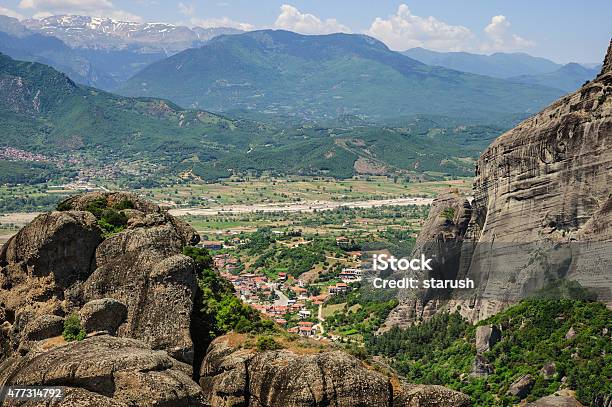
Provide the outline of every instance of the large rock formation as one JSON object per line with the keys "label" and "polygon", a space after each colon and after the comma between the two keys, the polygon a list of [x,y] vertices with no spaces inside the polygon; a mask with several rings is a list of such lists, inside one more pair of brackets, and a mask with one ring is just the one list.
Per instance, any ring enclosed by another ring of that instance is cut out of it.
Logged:
{"label": "large rock formation", "polygon": [[290,350],[280,350],[257,352],[251,349],[243,349],[236,345],[234,338],[226,336],[213,341],[202,366],[200,382],[209,405],[223,407],[237,406],[256,407],[274,406],[293,407],[303,407],[324,405],[347,406],[396,406],[400,407],[469,406],[471,402],[467,396],[440,386],[417,386],[404,384],[395,390],[389,378],[368,368],[357,359],[343,352],[337,351],[300,355]]}
{"label": "large rock formation", "polygon": [[[428,216],[418,237],[413,252],[413,258],[418,258],[423,254],[427,257],[432,259],[431,265],[435,270],[428,275],[418,272],[400,273],[391,277],[396,278],[406,277],[420,279],[424,278],[453,279],[458,275],[461,264],[462,249],[466,234],[472,215],[472,209],[469,200],[455,190],[440,195],[435,199],[430,209]],[[404,326],[422,318],[427,319],[436,312],[443,305],[442,300],[451,296],[451,291],[429,290],[399,290],[400,304],[392,310],[379,332],[384,332],[394,326]]]}
{"label": "large rock formation", "polygon": [[105,336],[96,336],[45,351],[33,350],[23,358],[10,358],[0,366],[0,384],[18,386],[66,386],[71,397],[58,404],[62,406],[75,405],[67,403],[78,402],[82,405],[112,406],[204,406],[201,388],[191,380],[191,367],[171,358],[165,351],[155,351],[141,341]]}
{"label": "large rock formation", "polygon": [[61,288],[66,288],[75,282],[87,278],[95,266],[93,262],[93,255],[96,248],[102,241],[102,232],[96,224],[96,219],[91,213],[83,211],[71,211],[69,212],[54,212],[40,215],[5,244],[0,253],[0,265],[12,268],[18,268],[28,275],[35,277],[45,277],[51,275],[56,284]]}
{"label": "large rock formation", "polygon": [[[496,139],[478,160],[472,202],[462,202],[458,196],[453,200],[446,196],[436,198],[414,253],[426,250],[430,256],[445,259],[432,274],[459,279],[469,278],[475,281],[476,292],[423,292],[416,298],[405,299],[389,317],[385,328],[425,318],[442,309],[458,309],[470,320],[480,320],[498,312],[510,304],[564,280],[576,281],[583,287],[597,294],[600,300],[612,304],[610,269],[612,262],[612,147],[612,42],[600,75],[577,91],[564,97]],[[453,226],[440,216],[448,208],[446,218],[456,217]],[[470,216],[467,223],[461,213]]]}
{"label": "large rock formation", "polygon": [[[160,210],[158,206],[127,193],[91,193],[69,198],[58,206],[63,210],[40,215],[10,239],[0,252],[0,320],[7,345],[0,348],[5,357],[20,349],[22,353],[27,352],[29,339],[35,338],[40,340],[45,332],[57,333],[57,329],[38,330],[34,334],[31,327],[43,316],[63,317],[76,312],[88,301],[106,299],[127,305],[127,317],[117,321],[118,336],[139,339],[156,349],[166,350],[179,359],[191,363],[193,348],[190,332],[191,314],[196,287],[194,262],[188,257],[181,254],[184,246],[198,242],[199,236],[190,226]],[[106,238],[92,211],[92,204],[111,208],[125,202],[131,209],[122,209],[128,219],[127,229]],[[83,315],[89,318],[90,310]],[[93,325],[87,329],[95,330]]]}

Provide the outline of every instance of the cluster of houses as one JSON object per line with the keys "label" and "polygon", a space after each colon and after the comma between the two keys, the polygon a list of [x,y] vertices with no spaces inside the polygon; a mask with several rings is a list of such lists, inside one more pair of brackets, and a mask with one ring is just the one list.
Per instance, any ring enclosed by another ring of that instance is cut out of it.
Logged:
{"label": "cluster of houses", "polygon": [[220,240],[202,240],[198,243],[198,247],[204,248],[210,250],[220,250],[224,248],[230,248],[235,247],[241,244],[243,244],[249,241],[249,239],[242,239],[239,237],[235,236],[224,241]]}
{"label": "cluster of houses", "polygon": [[250,273],[235,275],[223,270],[220,274],[231,282],[235,287],[237,295],[244,301],[251,304],[256,304],[262,301],[262,298],[271,298],[275,290],[275,286],[274,283],[270,282],[266,276]]}
{"label": "cluster of houses", "polygon": [[[271,278],[262,274],[237,272],[242,266],[239,259],[232,255],[226,253],[213,256],[214,265],[221,275],[232,283],[238,296],[244,301],[263,314],[268,316],[276,323],[286,328],[288,332],[309,337],[316,336],[319,324],[313,322],[312,307],[322,305],[328,297],[349,292],[350,288],[349,283],[361,281],[363,274],[360,268],[345,268],[340,272],[339,277],[341,281],[329,286],[326,291],[318,295],[314,295],[306,288],[306,284],[301,279],[297,279],[285,272],[279,272],[277,278]],[[287,298],[282,292],[289,294]]]}
{"label": "cluster of houses", "polygon": [[222,254],[213,256],[213,260],[215,268],[221,271],[224,271],[231,274],[235,274],[236,270],[240,269],[240,261],[235,257],[229,254]]}

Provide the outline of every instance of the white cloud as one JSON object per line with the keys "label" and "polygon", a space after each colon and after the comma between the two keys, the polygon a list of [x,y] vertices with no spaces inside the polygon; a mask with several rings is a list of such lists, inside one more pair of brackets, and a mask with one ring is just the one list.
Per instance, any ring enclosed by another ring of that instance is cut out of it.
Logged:
{"label": "white cloud", "polygon": [[7,8],[0,6],[0,15],[2,15],[19,19],[20,20],[24,18],[24,16],[17,12],[8,8]]}
{"label": "white cloud", "polygon": [[192,3],[188,5],[181,2],[179,4],[179,12],[189,18],[189,25],[205,28],[219,28],[219,27],[240,29],[246,31],[252,30],[255,28],[252,24],[235,21],[227,17],[215,18],[210,18],[206,19],[197,17],[196,8]]}
{"label": "white cloud", "polygon": [[191,4],[187,5],[181,2],[180,1],[178,7],[180,13],[186,16],[192,17],[196,14],[195,6]]}
{"label": "white cloud", "polygon": [[206,28],[220,28],[218,27],[241,29],[239,30],[249,31],[255,29],[254,25],[247,23],[239,22],[226,17],[221,18],[212,18],[208,19],[192,18],[190,19],[190,23],[195,26]]}
{"label": "white cloud", "polygon": [[485,27],[484,31],[487,38],[485,42],[481,46],[481,50],[486,52],[503,51],[514,51],[528,48],[534,45],[534,42],[530,41],[510,32],[511,25],[505,16],[502,15],[492,16],[490,24]]}
{"label": "white cloud", "polygon": [[281,6],[281,12],[275,23],[275,27],[304,34],[327,34],[339,32],[350,32],[350,29],[346,26],[340,23],[335,19],[330,19],[322,20],[315,15],[301,12],[296,8],[290,5],[285,4]]}
{"label": "white cloud", "polygon": [[413,15],[407,5],[401,4],[398,8],[397,13],[385,19],[377,17],[365,33],[379,39],[387,44],[391,49],[401,51],[415,47],[422,47],[440,50],[458,50],[466,48],[473,37],[473,33],[468,28],[458,25],[450,25],[431,16],[423,17]]}
{"label": "white cloud", "polygon": [[114,18],[120,20],[141,22],[143,18],[123,10],[117,9],[110,0],[21,0],[19,4],[19,8],[32,10],[35,18],[52,15],[72,14]]}

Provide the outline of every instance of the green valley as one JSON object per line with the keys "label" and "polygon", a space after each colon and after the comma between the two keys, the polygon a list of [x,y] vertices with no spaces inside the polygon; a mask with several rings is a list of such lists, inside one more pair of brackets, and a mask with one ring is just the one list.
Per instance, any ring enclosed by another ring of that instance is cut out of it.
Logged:
{"label": "green valley", "polygon": [[282,124],[252,119],[234,119],[199,110],[186,110],[164,99],[124,97],[76,84],[63,74],[42,64],[16,61],[0,54],[0,126],[5,137],[0,142],[0,158],[10,163],[15,172],[3,181],[34,183],[50,180],[68,182],[76,179],[125,187],[148,187],[185,180],[210,182],[222,178],[269,175],[276,176],[292,175],[349,178],[355,175],[391,175],[419,179],[435,179],[471,175],[475,159],[491,140],[517,119],[509,118],[508,123],[492,124],[497,121],[427,115],[406,116],[383,125],[347,118],[326,123],[307,122]]}

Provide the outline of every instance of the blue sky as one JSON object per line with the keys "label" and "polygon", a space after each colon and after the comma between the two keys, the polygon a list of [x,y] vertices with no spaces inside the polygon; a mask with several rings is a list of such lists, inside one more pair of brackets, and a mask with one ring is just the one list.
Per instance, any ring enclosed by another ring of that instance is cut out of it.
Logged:
{"label": "blue sky", "polygon": [[283,28],[308,34],[338,32],[366,33],[380,39],[393,49],[401,50],[417,46],[444,51],[466,51],[483,53],[520,51],[553,59],[558,62],[601,62],[612,34],[612,0],[571,1],[563,0],[521,0],[507,1],[483,0],[286,0],[0,0],[0,13],[22,17],[41,16],[64,13],[111,17],[128,20],[165,22],[194,26],[232,26],[249,29]]}

